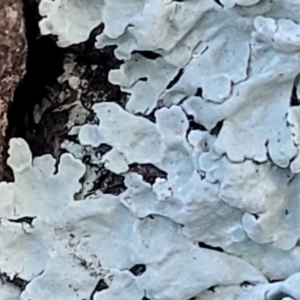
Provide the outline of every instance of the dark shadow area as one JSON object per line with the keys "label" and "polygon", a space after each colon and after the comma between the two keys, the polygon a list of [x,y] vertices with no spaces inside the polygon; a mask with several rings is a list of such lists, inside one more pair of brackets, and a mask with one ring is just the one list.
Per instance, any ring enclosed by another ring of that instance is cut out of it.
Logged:
{"label": "dark shadow area", "polygon": [[63,71],[63,67],[64,51],[56,46],[56,42],[54,38],[50,36],[40,36],[38,24],[39,20],[38,7],[37,1],[33,0],[24,0],[24,13],[27,39],[28,43],[28,52],[26,66],[26,73],[22,81],[16,91],[13,102],[8,111],[8,127],[7,138],[16,137],[22,137],[28,142],[35,156],[43,153],[42,139],[37,143],[36,135],[39,127],[33,122],[33,111],[36,104],[41,102],[47,93],[47,86],[55,84],[57,78]]}

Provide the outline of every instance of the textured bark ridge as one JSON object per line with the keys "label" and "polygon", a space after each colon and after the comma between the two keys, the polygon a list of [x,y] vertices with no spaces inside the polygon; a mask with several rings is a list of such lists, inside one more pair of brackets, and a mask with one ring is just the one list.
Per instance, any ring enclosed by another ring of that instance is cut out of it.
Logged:
{"label": "textured bark ridge", "polygon": [[5,136],[7,125],[7,111],[11,101],[12,101],[14,92],[18,84],[22,78],[25,72],[25,67],[27,48],[23,15],[23,9],[21,1],[0,0],[0,180],[3,175],[4,155],[4,151],[6,147]]}

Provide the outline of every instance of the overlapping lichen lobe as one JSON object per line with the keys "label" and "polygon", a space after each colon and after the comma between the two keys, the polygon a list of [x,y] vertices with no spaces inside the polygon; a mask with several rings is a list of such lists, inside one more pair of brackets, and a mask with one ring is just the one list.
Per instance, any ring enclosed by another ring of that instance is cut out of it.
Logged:
{"label": "overlapping lichen lobe", "polygon": [[5,148],[5,132],[8,124],[7,119],[7,112],[9,105],[13,98],[14,91],[24,75],[25,71],[25,67],[27,50],[27,45],[26,41],[22,2],[19,0],[0,0],[0,180],[3,170],[3,151]]}

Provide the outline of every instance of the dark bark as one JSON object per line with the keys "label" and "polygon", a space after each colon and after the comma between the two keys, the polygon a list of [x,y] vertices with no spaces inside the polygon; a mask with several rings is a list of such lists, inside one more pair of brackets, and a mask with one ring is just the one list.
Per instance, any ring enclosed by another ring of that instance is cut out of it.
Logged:
{"label": "dark bark", "polygon": [[7,118],[7,112],[13,98],[14,92],[23,77],[25,72],[27,48],[24,23],[22,2],[19,0],[11,1],[13,0],[0,0],[0,181],[3,177],[5,156],[4,154],[7,147],[5,136],[8,123]]}

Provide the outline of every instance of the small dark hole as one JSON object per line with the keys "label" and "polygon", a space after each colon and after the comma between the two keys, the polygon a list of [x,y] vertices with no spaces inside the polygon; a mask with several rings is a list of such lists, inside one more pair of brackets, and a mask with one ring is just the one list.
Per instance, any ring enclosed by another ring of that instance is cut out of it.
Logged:
{"label": "small dark hole", "polygon": [[142,275],[146,270],[146,266],[143,264],[138,264],[136,265],[129,270],[133,275],[138,276]]}
{"label": "small dark hole", "polygon": [[90,297],[90,299],[94,299],[94,295],[98,292],[100,292],[104,290],[109,288],[105,281],[103,279],[99,280],[99,281],[93,291]]}
{"label": "small dark hole", "polygon": [[188,133],[192,130],[194,130],[207,131],[205,127],[202,125],[198,123],[194,120],[190,120],[189,124],[189,128]]}
{"label": "small dark hole", "polygon": [[214,293],[215,293],[215,290],[216,286],[210,286],[212,287],[208,288],[208,290]]}
{"label": "small dark hole", "polygon": [[221,129],[223,125],[224,120],[220,120],[222,121],[219,121],[216,125],[210,132],[212,135],[216,135],[217,136],[221,130]]}
{"label": "small dark hole", "polygon": [[221,252],[225,252],[224,251],[221,247],[217,247],[211,246],[207,244],[204,243],[204,242],[200,242],[198,243],[199,247],[208,249]]}
{"label": "small dark hole", "polygon": [[287,210],[285,210],[285,215],[289,215],[289,211]]}
{"label": "small dark hole", "polygon": [[292,92],[290,103],[291,106],[299,106],[300,102],[297,96],[297,90],[295,86],[294,85]]}
{"label": "small dark hole", "polygon": [[95,154],[97,155],[101,155],[101,156],[105,154],[111,150],[113,148],[109,145],[105,144],[101,144],[99,147],[94,149],[95,150]]}
{"label": "small dark hole", "polygon": [[224,7],[224,5],[219,1],[221,0],[214,0],[219,6]]}
{"label": "small dark hole", "polygon": [[200,124],[195,121],[193,116],[189,115],[188,114],[189,127],[187,132],[187,136],[190,132],[190,131],[194,130],[207,131],[207,130],[204,126]]}
{"label": "small dark hole", "polygon": [[202,88],[198,88],[194,96],[202,97],[203,96],[203,92]]}
{"label": "small dark hole", "polygon": [[135,163],[130,165],[129,164],[130,170],[130,171],[135,172],[141,175],[142,175],[144,181],[145,181],[151,184],[154,184],[157,178],[167,178],[167,174],[165,171],[161,170],[155,166],[151,164],[139,164]]}
{"label": "small dark hole", "polygon": [[95,291],[99,292],[103,290],[108,289],[108,285],[106,283],[102,278],[97,284],[95,288]]}
{"label": "small dark hole", "polygon": [[252,213],[252,217],[253,215],[255,219],[258,220],[259,219],[259,215],[254,213]]}
{"label": "small dark hole", "polygon": [[118,195],[123,192],[126,188],[126,187],[124,183],[124,177],[122,176],[109,171],[110,170],[104,170],[94,183],[92,188],[91,188],[90,192],[100,191],[105,194],[109,194]]}
{"label": "small dark hole", "polygon": [[33,220],[37,217],[21,217],[23,218],[15,219],[7,219],[11,222],[16,223],[27,223],[27,224],[32,226],[32,224]]}
{"label": "small dark hole", "polygon": [[91,160],[91,156],[90,155],[86,155],[82,158],[82,162],[85,164],[90,164]]}
{"label": "small dark hole", "polygon": [[146,58],[154,60],[160,57],[161,57],[161,55],[155,52],[151,51],[133,51],[132,54],[138,53]]}
{"label": "small dark hole", "polygon": [[274,283],[281,282],[285,280],[286,279],[282,278],[280,279],[271,279],[267,280],[270,282],[268,283]]}
{"label": "small dark hole", "polygon": [[241,283],[240,286],[241,287],[247,287],[251,285],[250,282],[246,281],[245,281]]}
{"label": "small dark hole", "polygon": [[143,77],[139,79],[140,81],[147,82],[148,80],[148,78],[147,77]]}
{"label": "small dark hole", "polygon": [[7,281],[14,285],[20,289],[22,292],[26,287],[26,285],[30,282],[23,280],[25,279],[20,278],[16,276],[11,280],[10,281],[9,277]]}

